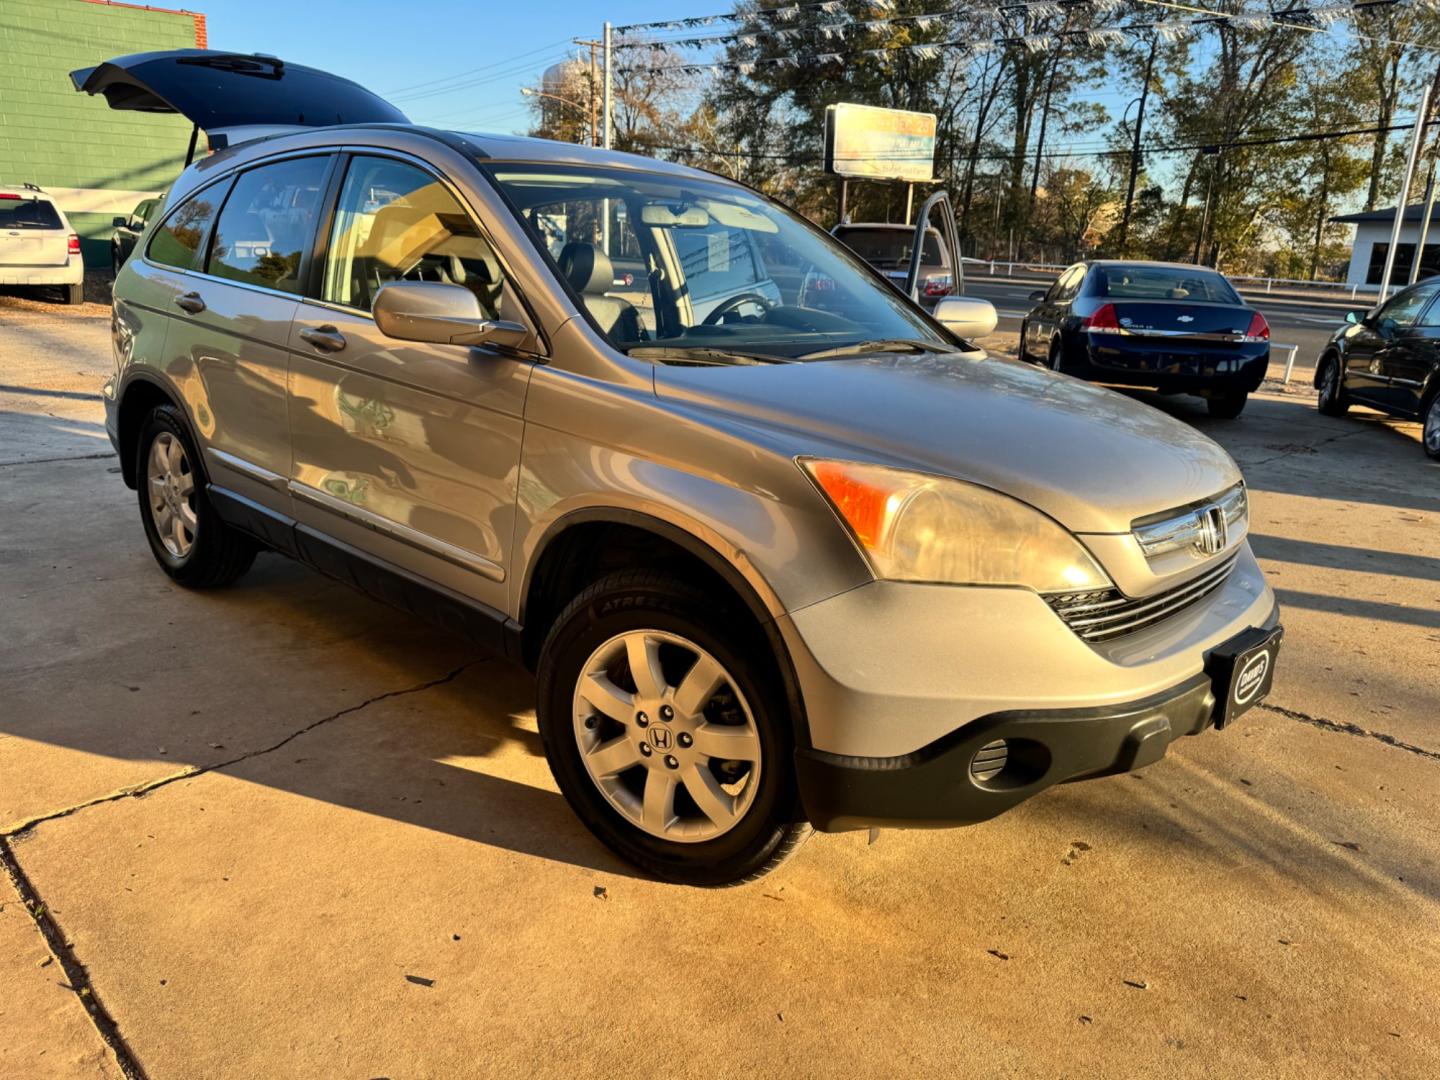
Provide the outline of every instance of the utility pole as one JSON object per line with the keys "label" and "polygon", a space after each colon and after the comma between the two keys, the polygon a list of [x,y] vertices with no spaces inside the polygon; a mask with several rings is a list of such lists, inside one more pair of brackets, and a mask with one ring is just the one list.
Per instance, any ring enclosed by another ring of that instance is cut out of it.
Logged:
{"label": "utility pole", "polygon": [[1202,154],[1210,158],[1210,168],[1207,182],[1206,195],[1199,230],[1197,234],[1194,256],[1192,261],[1197,265],[1201,265],[1202,246],[1210,226],[1211,205],[1216,169],[1221,151],[1220,147],[1206,147],[1202,149]]}
{"label": "utility pole", "polygon": [[1152,34],[1150,49],[1148,53],[1133,136],[1126,196],[1121,223],[1119,241],[1119,255],[1124,258],[1128,237],[1128,233],[1140,160],[1140,144],[1145,110],[1158,38]]}
{"label": "utility pole", "polygon": [[604,25],[603,34],[604,64],[604,93],[603,146],[607,149],[612,148],[613,116],[613,74],[612,55],[613,51],[611,22],[606,21]]}
{"label": "utility pole", "polygon": [[589,70],[589,102],[590,146],[599,146],[597,101],[598,93],[597,50],[603,46],[603,41],[573,38],[575,44],[588,48],[590,53]]}
{"label": "utility pole", "polygon": [[1435,202],[1435,192],[1436,166],[1433,157],[1430,165],[1418,239],[1412,260],[1408,283],[1413,284],[1417,281],[1422,267],[1425,246],[1428,238],[1429,225]]}
{"label": "utility pole", "polygon": [[1383,303],[1387,299],[1405,212],[1409,199],[1410,189],[1426,127],[1432,86],[1427,85],[1422,91],[1405,172],[1403,176],[1392,225],[1391,239],[1387,250],[1379,293],[1379,301]]}

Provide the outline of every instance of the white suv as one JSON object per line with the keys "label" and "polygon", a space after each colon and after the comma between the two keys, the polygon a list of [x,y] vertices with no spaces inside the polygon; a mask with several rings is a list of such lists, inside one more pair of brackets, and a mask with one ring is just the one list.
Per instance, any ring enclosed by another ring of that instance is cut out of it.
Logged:
{"label": "white suv", "polygon": [[61,210],[41,188],[29,183],[14,185],[0,183],[0,285],[43,286],[61,286],[68,304],[82,304],[84,271],[79,239]]}

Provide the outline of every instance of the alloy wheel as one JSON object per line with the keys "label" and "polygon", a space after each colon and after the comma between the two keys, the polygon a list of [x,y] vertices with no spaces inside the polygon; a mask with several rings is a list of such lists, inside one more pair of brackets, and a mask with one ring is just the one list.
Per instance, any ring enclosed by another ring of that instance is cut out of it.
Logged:
{"label": "alloy wheel", "polygon": [[151,517],[160,541],[171,556],[183,560],[194,546],[197,525],[194,472],[180,439],[168,431],[161,431],[152,442],[147,461],[147,480]]}
{"label": "alloy wheel", "polygon": [[1326,363],[1321,379],[1320,395],[1322,403],[1328,404],[1333,402],[1336,394],[1337,378],[1336,369],[1337,365],[1333,360]]}
{"label": "alloy wheel", "polygon": [[1440,457],[1440,394],[1437,394],[1432,400],[1425,416],[1423,427],[1423,440],[1425,448],[1432,456]]}
{"label": "alloy wheel", "polygon": [[734,678],[712,654],[682,636],[656,630],[633,630],[614,636],[594,650],[583,667],[573,697],[574,733],[586,771],[609,804],[627,821],[651,835],[669,841],[688,843],[710,840],[727,832],[743,819],[754,800],[760,781],[762,745],[753,714]]}

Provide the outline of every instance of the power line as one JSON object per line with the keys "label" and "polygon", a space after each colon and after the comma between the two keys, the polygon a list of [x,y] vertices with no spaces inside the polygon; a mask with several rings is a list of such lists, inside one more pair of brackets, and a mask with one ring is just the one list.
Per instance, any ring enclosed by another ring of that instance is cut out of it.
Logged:
{"label": "power line", "polygon": [[486,64],[451,75],[381,92],[381,96],[387,97],[406,94],[412,91],[442,83],[458,80],[508,64],[520,59],[551,50],[568,43],[569,38],[562,38],[522,54]]}

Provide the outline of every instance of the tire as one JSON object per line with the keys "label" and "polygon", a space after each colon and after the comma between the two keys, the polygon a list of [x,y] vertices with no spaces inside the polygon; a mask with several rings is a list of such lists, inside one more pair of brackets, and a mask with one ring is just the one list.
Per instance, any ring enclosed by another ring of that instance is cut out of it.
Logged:
{"label": "tire", "polygon": [[120,269],[123,263],[118,247],[112,244],[111,253],[111,258],[112,278],[118,275]]}
{"label": "tire", "polygon": [[1207,405],[1210,416],[1220,419],[1234,419],[1240,416],[1245,407],[1249,395],[1243,391],[1232,391],[1223,393],[1217,393],[1207,399]]}
{"label": "tire", "polygon": [[[585,825],[613,852],[662,880],[694,886],[727,886],[758,878],[787,858],[811,832],[801,816],[794,775],[792,724],[773,658],[748,612],[666,574],[648,570],[625,570],[608,575],[585,589],[559,615],[541,649],[537,680],[537,715],[548,762],[560,790]],[[644,655],[652,675],[643,691],[632,674],[629,657]],[[703,704],[686,708],[687,675],[707,670],[706,691],[691,683],[689,697]],[[727,752],[754,756],[724,758],[712,751],[720,737]]]}
{"label": "tire", "polygon": [[154,407],[142,426],[136,449],[136,476],[139,507],[147,540],[159,566],[177,583],[192,588],[212,588],[230,584],[243,575],[253,563],[258,548],[254,540],[222,521],[207,498],[199,455],[178,409],[170,405]]}
{"label": "tire", "polygon": [[69,285],[63,287],[64,297],[64,301],[67,305],[76,306],[84,303],[84,287],[83,282],[75,284]]}
{"label": "tire", "polygon": [[1440,388],[1431,394],[1426,406],[1422,410],[1422,445],[1428,457],[1434,460],[1440,461]]}
{"label": "tire", "polygon": [[1063,373],[1065,369],[1064,360],[1064,348],[1060,338],[1056,337],[1051,343],[1048,355],[1047,365],[1052,371]]}
{"label": "tire", "polygon": [[1350,407],[1350,402],[1344,390],[1338,359],[1333,354],[1322,359],[1320,369],[1317,373],[1318,390],[1317,409],[1323,415],[1338,417],[1344,415]]}
{"label": "tire", "polygon": [[1017,358],[1020,362],[1027,363],[1031,362],[1026,346],[1027,323],[1023,320],[1019,329],[1019,337],[1017,349]]}

